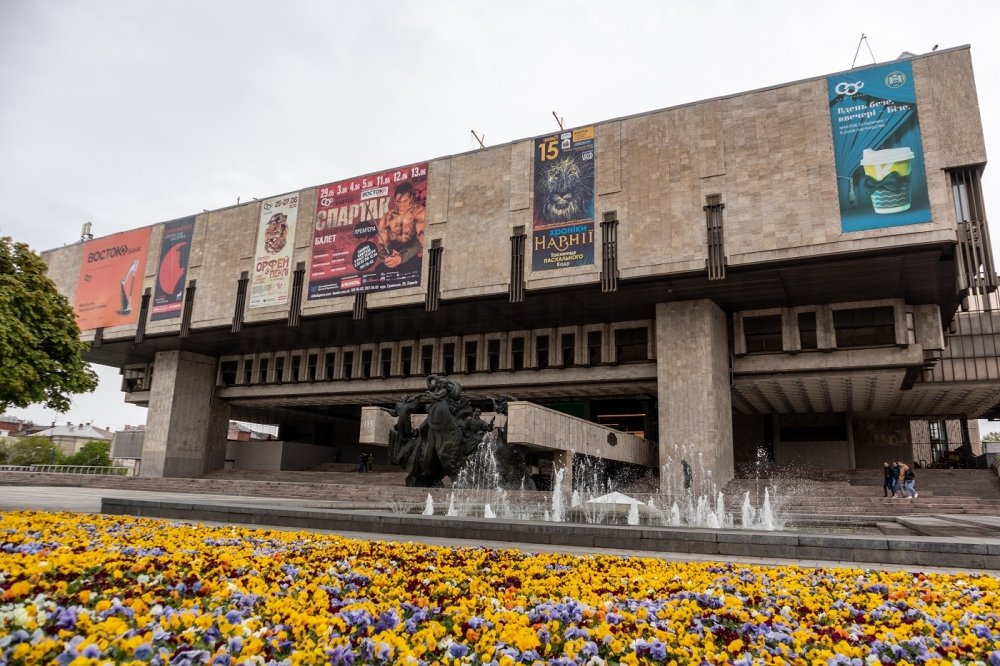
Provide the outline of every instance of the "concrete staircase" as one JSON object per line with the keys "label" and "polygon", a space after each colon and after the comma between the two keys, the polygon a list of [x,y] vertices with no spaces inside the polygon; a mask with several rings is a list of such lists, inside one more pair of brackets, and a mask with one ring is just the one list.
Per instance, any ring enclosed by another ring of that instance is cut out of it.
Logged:
{"label": "concrete staircase", "polygon": [[[995,516],[1000,530],[1000,481],[991,470],[917,470],[917,500],[884,498],[881,487],[881,470],[838,470],[808,473],[810,478],[784,477],[766,480],[734,479],[723,490],[728,511],[738,516],[747,491],[755,508],[761,506],[765,487],[773,488],[769,496],[773,507],[794,522],[807,522],[818,525],[855,524],[897,535],[935,533],[934,516],[949,515],[988,520]],[[0,485],[28,485],[71,486],[239,496],[254,498],[292,499],[356,507],[393,506],[397,509],[420,508],[429,492],[439,506],[446,504],[449,489],[405,488],[405,473],[393,467],[379,466],[371,473],[357,473],[354,463],[327,464],[312,471],[256,471],[234,470],[217,471],[201,478],[98,477],[85,475],[0,472]],[[522,501],[540,505],[547,500],[536,492],[509,492]],[[648,493],[629,493],[642,500],[648,500]],[[947,528],[954,534],[954,523]]]}

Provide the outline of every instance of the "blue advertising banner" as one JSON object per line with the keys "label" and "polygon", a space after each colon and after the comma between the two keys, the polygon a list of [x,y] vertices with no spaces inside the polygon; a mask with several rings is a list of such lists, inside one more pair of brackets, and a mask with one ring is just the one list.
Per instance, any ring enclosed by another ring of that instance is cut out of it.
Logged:
{"label": "blue advertising banner", "polygon": [[181,317],[189,253],[195,218],[189,217],[170,222],[165,225],[161,244],[160,255],[150,317],[151,321]]}
{"label": "blue advertising banner", "polygon": [[590,126],[539,138],[535,142],[534,171],[533,248],[532,270],[536,271],[594,264],[594,184],[595,128]]}
{"label": "blue advertising banner", "polygon": [[931,218],[911,64],[905,60],[828,77],[828,90],[842,228],[843,233],[930,222]]}

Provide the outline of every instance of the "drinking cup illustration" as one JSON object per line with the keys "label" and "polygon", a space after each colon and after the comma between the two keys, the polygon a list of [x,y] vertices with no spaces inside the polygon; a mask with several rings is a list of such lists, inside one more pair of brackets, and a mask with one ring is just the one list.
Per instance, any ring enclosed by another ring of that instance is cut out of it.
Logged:
{"label": "drinking cup illustration", "polygon": [[911,205],[911,173],[912,161],[915,156],[912,150],[906,147],[879,150],[865,149],[860,163],[864,170],[864,187],[871,200],[874,212],[878,214],[891,214],[908,210]]}

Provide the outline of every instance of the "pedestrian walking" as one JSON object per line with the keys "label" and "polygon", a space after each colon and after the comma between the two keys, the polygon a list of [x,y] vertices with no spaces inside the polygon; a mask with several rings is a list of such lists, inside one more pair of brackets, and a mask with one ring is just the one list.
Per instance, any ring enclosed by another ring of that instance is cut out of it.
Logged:
{"label": "pedestrian walking", "polygon": [[884,497],[893,497],[895,494],[893,469],[888,462],[883,462],[884,470],[884,480],[883,487]]}
{"label": "pedestrian walking", "polygon": [[915,474],[912,468],[904,464],[903,476],[904,480],[904,489],[908,495],[912,500],[917,498],[918,494],[915,488]]}
{"label": "pedestrian walking", "polygon": [[900,470],[900,462],[893,462],[891,467],[892,487],[891,489],[892,493],[892,497],[896,497],[898,492],[900,497],[902,493],[901,487]]}

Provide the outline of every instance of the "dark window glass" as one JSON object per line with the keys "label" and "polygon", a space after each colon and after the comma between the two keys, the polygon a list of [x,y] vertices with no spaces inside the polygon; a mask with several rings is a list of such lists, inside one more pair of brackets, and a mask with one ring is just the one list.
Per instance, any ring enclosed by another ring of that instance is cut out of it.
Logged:
{"label": "dark window glass", "polygon": [[413,349],[411,346],[405,346],[401,348],[401,372],[402,376],[406,377],[410,375],[412,371]]}
{"label": "dark window glass", "polygon": [[631,328],[629,329],[619,329],[615,331],[615,336],[616,358],[618,362],[642,361],[647,360],[648,336],[648,328]]}
{"label": "dark window glass", "polygon": [[353,378],[354,372],[353,373],[354,356],[354,352],[344,352],[343,358],[344,370],[344,378],[349,379]]}
{"label": "dark window glass", "polygon": [[495,339],[487,341],[488,371],[495,371],[499,370],[500,364],[500,340]]}
{"label": "dark window glass", "polygon": [[817,349],[817,335],[816,312],[802,312],[797,315],[800,340],[800,348],[804,350]]}
{"label": "dark window glass", "polygon": [[511,339],[511,347],[512,369],[516,371],[524,369],[524,338],[520,337]]}
{"label": "dark window glass", "polygon": [[258,369],[259,373],[259,383],[264,384],[268,382],[269,358],[261,358],[260,360]]}
{"label": "dark window glass", "polygon": [[575,335],[571,333],[561,335],[562,365],[565,367],[569,367],[575,365]]}
{"label": "dark window glass", "polygon": [[283,381],[284,377],[285,357],[283,356],[277,356],[275,359],[275,367],[274,374],[275,382],[280,383]]}
{"label": "dark window glass", "polygon": [[361,363],[362,377],[366,379],[370,378],[372,375],[372,370],[373,354],[371,350],[362,350]]}
{"label": "dark window glass", "polygon": [[433,350],[433,345],[425,345],[421,347],[421,366],[423,375],[428,375],[432,373]]}
{"label": "dark window glass", "polygon": [[326,380],[330,381],[334,379],[336,359],[336,352],[327,352],[324,358],[325,374]]}
{"label": "dark window glass", "polygon": [[315,381],[317,376],[318,356],[317,354],[309,354],[307,358],[307,377],[308,381]]}
{"label": "dark window glass", "polygon": [[599,365],[602,360],[602,356],[601,352],[602,346],[602,331],[590,331],[587,336],[588,358],[588,364],[592,366]]}
{"label": "dark window glass", "polygon": [[381,356],[380,363],[381,377],[386,378],[390,376],[391,372],[391,361],[392,349],[385,348],[380,351]]}
{"label": "dark window glass", "polygon": [[220,369],[222,382],[224,386],[230,386],[235,384],[238,370],[238,361],[225,361],[221,363]]}
{"label": "dark window glass", "polygon": [[781,315],[745,317],[743,321],[744,336],[746,343],[746,349],[747,353],[764,352],[779,352],[783,350],[782,335],[782,320]]}
{"label": "dark window glass", "polygon": [[536,339],[536,368],[544,368],[549,366],[549,336],[538,336]]}
{"label": "dark window glass", "polygon": [[251,384],[253,380],[253,359],[244,359],[243,369],[244,371],[243,383],[247,385]]}
{"label": "dark window glass", "polygon": [[465,366],[466,372],[477,372],[477,362],[478,346],[476,341],[467,341],[465,344]]}
{"label": "dark window glass", "polygon": [[289,381],[293,382],[297,382],[299,378],[300,374],[301,366],[301,358],[298,354],[291,357],[291,364]]}
{"label": "dark window glass", "polygon": [[220,374],[223,385],[230,386],[236,383],[236,380],[238,368],[238,361],[224,361],[220,363]]}
{"label": "dark window glass", "polygon": [[446,375],[454,373],[455,349],[455,343],[445,343],[442,347],[442,351],[443,371]]}
{"label": "dark window glass", "polygon": [[836,333],[836,344],[838,348],[861,347],[895,344],[894,312],[892,307],[867,308],[838,310],[833,312],[834,326]]}

